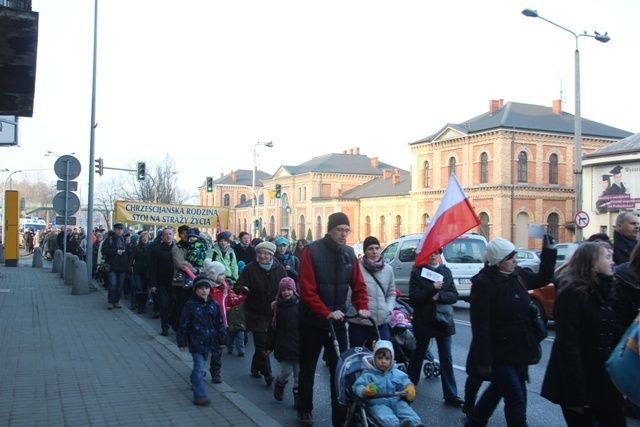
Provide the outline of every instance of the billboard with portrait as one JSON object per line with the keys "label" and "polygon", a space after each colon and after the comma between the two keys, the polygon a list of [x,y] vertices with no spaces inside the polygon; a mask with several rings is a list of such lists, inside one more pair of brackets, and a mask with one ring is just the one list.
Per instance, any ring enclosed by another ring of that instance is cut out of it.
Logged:
{"label": "billboard with portrait", "polygon": [[594,203],[592,207],[592,211],[598,214],[628,210],[634,210],[640,208],[640,162],[634,163],[621,163],[593,166],[593,174],[592,191]]}

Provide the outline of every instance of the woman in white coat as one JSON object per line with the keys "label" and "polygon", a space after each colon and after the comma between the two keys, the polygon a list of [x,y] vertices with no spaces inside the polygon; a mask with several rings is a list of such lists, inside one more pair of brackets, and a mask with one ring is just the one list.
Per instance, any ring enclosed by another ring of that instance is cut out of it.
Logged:
{"label": "woman in white coat", "polygon": [[[393,270],[381,257],[381,249],[379,240],[375,237],[369,236],[364,240],[363,245],[364,256],[359,260],[364,280],[367,287],[370,314],[379,329],[381,339],[390,340],[390,330],[388,324],[395,306],[396,296]],[[354,318],[349,320],[348,332],[350,347],[359,346],[369,346],[376,335],[370,320]]]}

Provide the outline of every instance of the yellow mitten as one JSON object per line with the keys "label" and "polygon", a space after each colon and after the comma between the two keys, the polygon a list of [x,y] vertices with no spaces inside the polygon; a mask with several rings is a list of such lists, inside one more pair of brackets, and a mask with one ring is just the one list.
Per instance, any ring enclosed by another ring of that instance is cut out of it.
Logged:
{"label": "yellow mitten", "polygon": [[362,392],[363,397],[370,397],[374,396],[377,392],[378,391],[378,387],[372,382],[364,388]]}
{"label": "yellow mitten", "polygon": [[406,399],[410,402],[414,400],[416,394],[415,387],[412,383],[411,383],[407,385],[404,390],[407,394]]}

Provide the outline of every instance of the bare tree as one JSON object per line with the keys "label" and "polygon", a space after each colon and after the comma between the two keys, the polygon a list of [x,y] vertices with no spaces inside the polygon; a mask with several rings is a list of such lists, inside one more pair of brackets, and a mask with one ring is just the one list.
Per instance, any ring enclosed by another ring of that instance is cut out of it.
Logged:
{"label": "bare tree", "polygon": [[96,193],[94,197],[94,208],[96,212],[100,214],[107,226],[106,228],[110,229],[112,225],[111,222],[112,214],[115,208],[115,202],[122,199],[123,190],[125,179],[121,176],[99,184]]}
{"label": "bare tree", "polygon": [[156,163],[153,161],[146,162],[146,177],[144,181],[137,180],[137,176],[131,174],[127,178],[127,187],[123,189],[123,195],[127,200],[169,204],[183,204],[189,197],[184,190],[177,187],[177,172],[173,158],[167,154],[162,162]]}
{"label": "bare tree", "polygon": [[34,177],[28,176],[21,180],[12,182],[12,188],[19,191],[20,195],[25,201],[25,213],[34,216],[42,217],[49,220],[51,215],[53,198],[57,192],[55,186],[55,182],[47,181],[42,178],[41,174],[38,174]]}

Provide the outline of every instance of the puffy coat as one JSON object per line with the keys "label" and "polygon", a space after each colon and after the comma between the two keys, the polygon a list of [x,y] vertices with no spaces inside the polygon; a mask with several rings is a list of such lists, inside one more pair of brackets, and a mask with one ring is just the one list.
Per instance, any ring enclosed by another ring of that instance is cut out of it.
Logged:
{"label": "puffy coat", "polygon": [[[383,325],[388,323],[395,306],[396,298],[394,276],[392,267],[387,264],[378,272],[374,272],[367,269],[364,265],[362,259],[359,260],[363,278],[365,282],[368,296],[368,304],[371,317],[377,325]],[[348,320],[353,323],[371,327],[371,323],[367,320],[356,318]],[[350,302],[352,293],[349,289],[349,304]],[[380,285],[375,281],[374,276],[378,279]]]}
{"label": "puffy coat", "polygon": [[269,271],[262,269],[257,261],[249,263],[243,270],[236,284],[235,290],[239,290],[243,285],[249,289],[249,293],[244,303],[245,307],[245,317],[247,330],[259,332],[267,332],[271,317],[272,311],[271,304],[276,298],[278,294],[279,284],[280,280],[287,276],[284,269],[274,257],[273,262]]}
{"label": "puffy coat", "polygon": [[281,362],[285,360],[298,360],[299,356],[298,316],[298,299],[295,295],[287,300],[278,299],[275,311],[275,329],[272,322],[270,323],[267,338],[266,349],[274,351],[275,359]]}
{"label": "puffy coat", "polygon": [[206,300],[194,294],[186,303],[182,311],[176,336],[177,343],[179,347],[189,347],[190,353],[199,353],[206,354],[221,343],[226,341],[226,331],[223,322],[219,305],[216,301],[208,295]]}
{"label": "puffy coat", "polygon": [[[422,339],[434,337],[447,336],[455,334],[455,325],[448,326],[440,324],[435,324],[433,320],[435,316],[436,306],[436,302],[432,299],[438,292],[440,295],[437,303],[442,304],[455,304],[458,299],[458,293],[454,283],[452,274],[449,268],[444,265],[440,265],[435,268],[428,266],[420,266],[413,269],[410,276],[409,289],[409,299],[410,304],[414,309],[412,322],[414,335],[418,338]],[[434,282],[426,278],[421,275],[423,268],[428,268],[443,276],[443,287],[438,291],[434,286]]]}
{"label": "puffy coat", "polygon": [[596,290],[589,296],[569,282],[557,295],[554,310],[555,315],[556,335],[549,360],[542,387],[541,395],[554,403],[569,407],[584,406],[622,410],[623,402],[622,396],[612,383],[605,369],[605,362],[621,336],[615,331],[612,290],[612,278],[599,275],[599,281],[596,285]]}
{"label": "puffy coat", "polygon": [[232,248],[228,247],[224,255],[222,253],[218,245],[216,243],[213,248],[212,257],[212,261],[217,261],[221,263],[225,266],[225,274],[228,281],[235,283],[238,279],[238,271],[237,258]]}
{"label": "puffy coat", "polygon": [[220,284],[214,281],[210,294],[213,299],[216,300],[221,308],[221,313],[225,327],[228,327],[227,313],[229,309],[243,302],[247,297],[247,295],[243,293],[237,294],[233,291],[228,283],[224,283]]}

